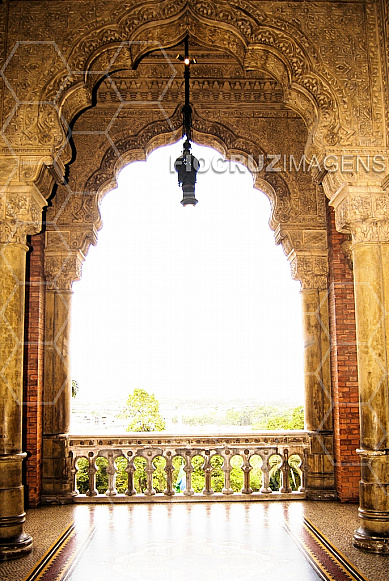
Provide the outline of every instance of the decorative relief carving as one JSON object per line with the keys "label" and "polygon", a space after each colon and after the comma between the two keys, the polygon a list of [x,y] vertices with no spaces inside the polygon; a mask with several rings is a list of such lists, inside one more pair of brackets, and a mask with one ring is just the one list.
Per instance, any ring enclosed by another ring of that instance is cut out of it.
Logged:
{"label": "decorative relief carving", "polygon": [[327,288],[328,282],[328,260],[327,256],[314,255],[294,254],[290,259],[292,278],[301,282],[301,289],[317,289],[322,290]]}
{"label": "decorative relief carving", "polygon": [[2,129],[2,141],[0,147],[4,156],[10,153],[20,155],[51,155],[52,159],[57,159],[60,153],[65,153],[65,164],[70,158],[65,129],[59,119],[58,114],[58,110],[55,106],[45,103],[40,104],[36,103],[29,103],[27,104],[21,104],[15,107],[4,123]]}
{"label": "decorative relief carving", "polygon": [[[370,113],[371,106],[371,123],[367,128],[367,132],[361,121],[359,121],[359,131],[363,137],[363,144],[366,144],[366,135],[372,134],[373,139],[369,140],[372,145],[384,145],[386,129],[385,126],[385,114],[384,101],[382,97],[384,85],[387,89],[385,75],[380,65],[379,40],[377,37],[377,23],[379,19],[377,12],[379,8],[367,3],[365,12],[366,18],[366,35],[367,43],[366,60],[369,59],[368,66],[365,65],[366,74],[370,87],[370,94],[362,94],[366,102],[365,109]],[[365,111],[363,116],[366,117]]]}
{"label": "decorative relief carving", "polygon": [[[137,136],[131,136],[115,141],[115,148],[110,147],[104,156],[99,169],[90,177],[85,186],[86,192],[98,192],[104,184],[111,181],[120,167],[127,161],[129,152],[133,150],[142,151],[150,151],[151,145],[156,146],[162,143],[166,143],[166,135],[171,136],[167,131],[166,122],[161,120],[147,125]],[[227,157],[231,157],[228,151],[232,151],[232,157],[236,158],[237,152],[241,152],[244,159],[258,163],[260,158],[263,153],[256,144],[238,136],[225,125],[210,122],[195,114],[193,126],[195,139],[204,143],[204,136],[212,136],[212,140],[219,139],[218,144]],[[285,179],[293,177],[282,174],[264,171],[257,172],[257,178],[270,186],[271,198],[273,210],[271,221],[274,228],[278,222],[286,222],[302,213],[301,209],[296,210],[293,204],[291,195]],[[169,122],[170,127],[179,127],[181,121],[179,108]],[[305,211],[310,207],[305,193]],[[316,201],[312,207],[312,213],[317,214]],[[295,197],[298,198],[298,187],[295,183]],[[310,183],[310,190],[316,195],[315,189]],[[211,144],[207,138],[207,144]]]}
{"label": "decorative relief carving", "polygon": [[325,256],[328,250],[327,243],[327,230],[323,227],[319,230],[307,230],[300,226],[291,226],[287,224],[279,224],[275,232],[275,238],[276,244],[282,244],[285,255],[293,258],[295,252],[316,253],[316,254]]}
{"label": "decorative relief carving", "polygon": [[[379,62],[377,51],[376,24],[376,5],[356,3],[308,2],[297,11],[295,5],[285,2],[279,12],[291,36],[296,38],[302,46],[309,45],[306,49],[314,64],[313,69],[325,82],[335,96],[335,103],[343,123],[349,129],[355,131],[351,141],[345,143],[361,146],[383,146],[383,130],[380,111],[381,105],[379,72],[375,69]],[[276,28],[283,28],[281,18],[274,17],[273,24]],[[293,26],[294,34],[290,30]]]}
{"label": "decorative relief carving", "polygon": [[63,254],[72,253],[75,251],[80,251],[84,257],[87,255],[90,245],[96,245],[97,241],[97,230],[94,224],[73,226],[74,225],[69,225],[66,231],[64,226],[61,226],[61,230],[52,226],[54,225],[48,224],[46,231],[46,252],[49,254]]}
{"label": "decorative relief carving", "polygon": [[65,203],[59,205],[55,204],[48,212],[48,219],[53,218],[57,226],[60,225],[69,225],[76,226],[82,224],[95,224],[98,228],[101,224],[101,218],[95,195],[93,195],[70,193],[72,194],[66,196]]}
{"label": "decorative relief carving", "polygon": [[336,229],[341,232],[351,233],[352,237],[352,244],[371,242],[389,242],[389,196],[377,187],[371,186],[346,186],[341,189],[336,197],[334,197],[331,203],[335,209]]}
{"label": "decorative relief carving", "polygon": [[64,104],[61,110],[61,114],[66,120],[69,125],[75,117],[82,111],[86,109],[92,105],[92,93],[91,89],[82,85],[80,85],[71,91],[69,95],[65,95],[63,102]]}
{"label": "decorative relief carving", "polygon": [[[281,80],[292,105],[305,99],[309,93],[319,112],[318,138],[324,143],[331,146],[338,142],[370,145],[382,143],[383,117],[380,98],[379,71],[371,68],[378,59],[375,35],[375,8],[369,5],[365,13],[359,5],[309,2],[298,7],[288,3],[262,4],[241,1],[157,0],[145,4],[129,1],[99,5],[98,13],[86,5],[71,14],[74,22],[70,28],[63,4],[50,3],[44,8],[35,4],[29,11],[22,11],[17,3],[10,12],[9,35],[9,46],[13,47],[16,42],[32,41],[24,45],[20,44],[10,64],[9,75],[11,84],[22,87],[17,74],[20,60],[32,70],[23,78],[28,80],[22,95],[36,95],[38,100],[53,95],[80,81],[80,73],[92,70],[95,57],[130,41],[134,59],[139,59],[141,53],[150,49],[150,39],[162,45],[170,46],[174,38],[181,39],[188,32],[208,46],[218,46],[243,61],[247,48],[251,46],[257,56],[257,66],[267,65],[258,55],[265,49],[270,57],[273,52],[278,54],[278,64],[272,63],[269,72]],[[38,60],[37,51],[46,51],[48,58]],[[308,112],[307,125],[312,128],[312,112]],[[124,52],[120,57],[121,67],[127,61]],[[283,62],[287,64],[282,73],[276,69]],[[37,63],[47,62],[44,73]],[[148,48],[138,43],[144,41],[149,44]],[[287,71],[292,75],[293,89]],[[301,102],[299,109],[304,114],[304,107]]]}
{"label": "decorative relief carving", "polygon": [[29,189],[22,184],[17,192],[15,187],[1,196],[0,207],[0,244],[6,244],[11,243],[26,244],[26,235],[31,235],[40,232],[42,225],[42,209],[45,205],[45,201],[33,188]]}
{"label": "decorative relief carving", "polygon": [[50,252],[46,252],[44,265],[46,282],[48,290],[65,291],[70,291],[72,287],[73,282],[81,279],[82,263],[84,259],[83,255],[79,252],[75,251],[76,252],[69,252],[63,255],[59,254],[51,254]]}
{"label": "decorative relief carving", "polygon": [[[64,261],[66,256],[72,257],[76,254],[82,262],[87,254],[90,246],[97,244],[97,232],[101,226],[101,218],[98,206],[98,199],[97,195],[69,194],[65,187],[60,187],[58,193],[53,200],[53,204],[48,210],[46,216],[46,256],[62,256]],[[62,273],[61,264],[57,261],[51,261],[51,278],[54,277],[54,269],[59,265],[61,272],[57,271],[58,275]]]}
{"label": "decorative relief carving", "polygon": [[[385,103],[385,118],[386,140],[386,146],[389,147],[389,133],[387,128],[389,127],[389,10],[387,1],[383,0],[378,3],[377,10],[378,36],[378,40],[380,48],[381,74],[383,92]],[[369,7],[366,9],[374,11],[374,7]]]}
{"label": "decorative relief carving", "polygon": [[[110,4],[102,3],[98,14],[84,5],[76,29],[68,30],[63,7],[49,2],[44,15],[37,4],[27,15],[15,2],[9,25],[9,46],[11,51],[17,39],[33,39],[31,46],[22,46],[15,53],[6,76],[10,84],[4,112],[11,111],[11,91],[19,97],[45,95],[53,98],[59,88],[64,102],[61,112],[67,121],[90,105],[92,87],[110,64],[116,49],[120,48],[115,66],[126,68],[150,48],[150,39],[170,46],[174,38],[181,40],[188,33],[201,44],[220,48],[219,63],[193,69],[192,84],[196,103],[201,103],[201,114],[194,114],[194,133],[228,153],[234,150],[257,157],[269,150],[269,143],[284,143],[283,153],[290,152],[294,135],[310,153],[322,145],[333,150],[337,142],[370,146],[379,142],[382,125],[379,72],[367,59],[368,52],[374,62],[378,61],[374,38],[374,8],[369,6],[365,16],[359,4],[356,11],[347,6],[310,2],[298,7],[287,3],[267,4],[243,1],[183,0],[140,3],[131,0]],[[71,187],[80,191],[86,190],[100,195],[113,185],[117,171],[129,160],[143,158],[153,147],[176,139],[180,132],[180,113],[171,109],[183,91],[178,76],[164,95],[170,119],[163,121],[147,108],[134,109],[133,104],[147,93],[146,102],[158,101],[165,79],[160,64],[147,64],[146,60],[123,81],[117,73],[115,82],[124,101],[131,102],[127,113],[124,108],[111,128],[115,147],[105,152],[98,168],[89,160],[84,170],[78,159],[70,170],[77,168],[77,180],[70,178]],[[272,225],[284,224],[299,225],[307,233],[309,224],[320,229],[324,222],[324,203],[321,188],[312,186],[309,176],[297,171],[272,173],[257,169],[255,177],[272,201]],[[20,106],[7,128],[10,141],[21,150],[39,146],[54,158],[53,151],[60,150],[66,138],[56,110],[47,102],[38,107],[34,102]],[[68,207],[60,220],[99,227],[99,216],[88,216],[88,203],[75,200]],[[332,175],[322,180],[328,196],[358,178],[348,175]],[[105,83],[105,102],[100,102],[97,117],[90,116],[92,130],[97,130],[109,104],[116,106],[115,95]],[[304,116],[310,134],[305,133],[292,122],[293,112],[284,106],[285,101]],[[47,52],[47,75],[38,62],[36,40],[43,41],[43,51]],[[22,87],[21,62],[25,62],[29,73],[26,86]],[[60,52],[45,41],[49,30]],[[335,17],[341,9],[348,25],[341,30],[341,19]],[[78,141],[86,151],[90,146],[87,138],[80,136]],[[266,70],[269,78],[258,70],[243,70],[238,61],[245,62],[246,68]],[[128,132],[123,126],[131,116],[135,120]],[[294,239],[293,244],[315,244],[315,240],[306,241]],[[45,27],[30,26],[42,16]],[[356,200],[351,212],[361,211],[361,204]],[[26,166],[22,179],[32,178]],[[383,202],[377,201],[377,211],[381,216]],[[99,156],[104,149],[103,139],[99,140]],[[342,37],[342,43],[333,41]]]}

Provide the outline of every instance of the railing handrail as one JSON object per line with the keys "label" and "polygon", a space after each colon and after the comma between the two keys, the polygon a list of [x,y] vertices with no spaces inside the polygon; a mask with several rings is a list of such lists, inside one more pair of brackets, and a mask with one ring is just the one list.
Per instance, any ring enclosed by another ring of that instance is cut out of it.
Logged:
{"label": "railing handrail", "polygon": [[309,432],[304,430],[262,430],[253,432],[233,432],[227,433],[223,432],[205,433],[198,433],[194,432],[181,434],[172,433],[168,433],[164,431],[158,432],[127,432],[120,434],[111,434],[107,433],[97,434],[68,434],[67,437],[72,446],[78,444],[79,439],[83,441],[90,440],[106,440],[119,441],[131,440],[131,445],[136,440],[149,440],[154,443],[154,441],[164,440],[164,443],[173,443],[173,441],[186,441],[209,440],[225,441],[228,440],[236,440],[239,444],[246,440],[256,442],[261,439],[273,439],[286,438],[287,440],[300,439],[306,443],[309,439]]}
{"label": "railing handrail", "polygon": [[164,432],[130,432],[119,435],[68,435],[68,443],[72,458],[72,471],[74,475],[74,494],[78,496],[77,485],[78,462],[82,457],[88,460],[89,487],[85,497],[103,497],[96,490],[96,473],[98,469],[96,462],[98,458],[105,458],[107,462],[108,487],[104,496],[115,497],[117,493],[115,482],[117,469],[114,462],[120,457],[124,457],[127,463],[125,470],[127,474],[128,486],[124,496],[130,498],[137,494],[134,486],[135,458],[143,458],[147,475],[147,486],[142,495],[148,498],[156,494],[153,485],[153,474],[156,468],[153,462],[159,456],[165,457],[167,485],[163,495],[172,498],[175,494],[173,484],[173,459],[177,456],[184,458],[187,483],[183,494],[188,497],[195,496],[191,483],[193,469],[192,461],[197,455],[204,458],[203,468],[205,480],[202,495],[212,496],[211,476],[215,468],[211,465],[211,459],[215,456],[221,456],[223,460],[221,469],[224,473],[224,487],[222,492],[226,496],[234,494],[230,480],[232,466],[230,462],[231,458],[236,455],[242,458],[241,468],[244,478],[244,484],[239,494],[243,496],[252,494],[253,490],[250,484],[250,474],[253,468],[251,458],[258,455],[262,460],[261,472],[262,486],[260,492],[269,495],[272,491],[269,480],[271,469],[270,460],[272,456],[280,456],[280,463],[277,469],[282,473],[279,492],[286,495],[293,491],[288,480],[292,469],[289,463],[290,456],[296,455],[300,458],[297,469],[301,482],[298,493],[304,493],[305,469],[305,457],[309,447],[309,433],[302,430],[276,431],[264,430],[248,433],[168,434]]}

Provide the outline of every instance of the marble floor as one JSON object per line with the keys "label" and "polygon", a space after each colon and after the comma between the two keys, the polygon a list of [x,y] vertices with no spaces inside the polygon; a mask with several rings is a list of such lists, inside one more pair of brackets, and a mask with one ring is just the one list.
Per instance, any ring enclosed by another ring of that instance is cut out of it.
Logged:
{"label": "marble floor", "polygon": [[[181,579],[189,581],[213,581],[282,579],[286,581],[312,581],[320,579],[339,581],[354,579],[373,581],[387,581],[389,577],[389,558],[361,552],[352,546],[352,532],[358,526],[357,506],[330,502],[290,501],[291,502],[224,503],[74,505],[58,507],[44,507],[28,511],[26,529],[34,538],[34,548],[31,554],[21,559],[0,564],[0,581],[105,581],[110,578],[116,581],[175,581]],[[335,549],[332,553],[326,547],[326,538]]]}

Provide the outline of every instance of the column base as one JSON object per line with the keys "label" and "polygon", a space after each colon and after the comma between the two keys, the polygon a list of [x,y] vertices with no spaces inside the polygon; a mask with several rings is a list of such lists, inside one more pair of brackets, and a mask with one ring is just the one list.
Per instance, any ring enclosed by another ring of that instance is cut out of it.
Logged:
{"label": "column base", "polygon": [[21,533],[17,538],[7,540],[7,542],[0,542],[0,561],[5,561],[19,558],[31,552],[33,547],[33,538],[29,535],[25,533]]}
{"label": "column base", "polygon": [[69,449],[69,436],[66,434],[56,434],[52,435],[43,435],[43,455],[42,486],[41,504],[68,504],[73,502],[74,493],[72,483],[73,478],[72,471],[72,458]]}
{"label": "column base", "polygon": [[383,537],[368,533],[361,528],[358,528],[354,533],[353,540],[353,544],[356,548],[364,550],[368,552],[379,554],[388,555],[389,553],[389,537]]}
{"label": "column base", "polygon": [[64,495],[56,494],[58,495],[52,494],[54,495],[42,495],[41,500],[41,505],[65,505],[72,504],[76,495],[76,493],[71,493],[73,494]]}
{"label": "column base", "polygon": [[337,498],[337,494],[335,490],[323,489],[314,489],[306,488],[306,498],[310,500],[336,500]]}
{"label": "column base", "polygon": [[361,520],[359,528],[355,531],[353,541],[354,546],[369,552],[381,554],[389,554],[389,457],[388,450],[377,450],[359,449],[357,452],[361,458],[360,504],[358,514]]}

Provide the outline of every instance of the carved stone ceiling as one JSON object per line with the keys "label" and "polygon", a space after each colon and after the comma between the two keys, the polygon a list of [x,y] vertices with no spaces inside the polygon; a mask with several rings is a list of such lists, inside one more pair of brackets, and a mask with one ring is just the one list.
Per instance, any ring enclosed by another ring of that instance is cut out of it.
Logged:
{"label": "carved stone ceiling", "polygon": [[[211,145],[219,138],[220,147],[225,151],[236,146],[237,137],[245,142],[244,151],[258,159],[259,154],[292,154],[301,158],[307,138],[307,130],[299,115],[284,105],[282,87],[276,80],[258,71],[245,71],[230,55],[215,51],[211,53],[192,45],[189,49],[198,62],[191,67],[191,100],[194,110],[193,124],[197,141]],[[164,123],[164,143],[176,141],[180,137],[181,111],[184,96],[183,67],[176,59],[177,52],[183,52],[183,48],[179,47],[172,50],[150,54],[143,59],[136,70],[114,72],[99,85],[96,97],[96,106],[82,114],[74,127],[73,137],[80,162],[79,166],[82,174],[77,169],[77,187],[82,187],[84,179],[94,171],[93,164],[102,162],[98,152],[103,155],[113,142],[139,135],[156,122]],[[95,152],[94,159],[86,163],[91,142]],[[148,145],[145,141],[139,140],[139,148]]]}
{"label": "carved stone ceiling", "polygon": [[[189,47],[191,55],[196,57],[198,64],[191,66],[191,99],[194,109],[193,121],[194,140],[198,143],[214,146],[228,156],[241,152],[258,163],[262,154],[266,164],[256,176],[268,183],[275,193],[272,200],[274,224],[285,223],[321,228],[325,227],[324,194],[312,181],[311,174],[290,169],[282,170],[283,158],[293,155],[298,162],[303,154],[308,134],[304,123],[297,113],[284,105],[281,85],[268,75],[257,71],[245,71],[232,56],[217,51],[207,52],[193,44]],[[73,134],[76,156],[70,168],[69,187],[75,193],[96,192],[103,186],[104,192],[113,187],[116,171],[131,159],[144,159],[149,152],[157,146],[175,142],[181,138],[181,111],[184,96],[183,67],[176,59],[177,52],[183,52],[183,46],[172,50],[149,54],[143,59],[136,70],[124,70],[111,73],[98,87],[95,97],[95,106],[82,114],[74,125]],[[267,155],[280,155],[281,172],[266,173]],[[59,188],[57,195],[58,203],[67,193]],[[127,156],[129,151],[134,151],[132,157]]]}

